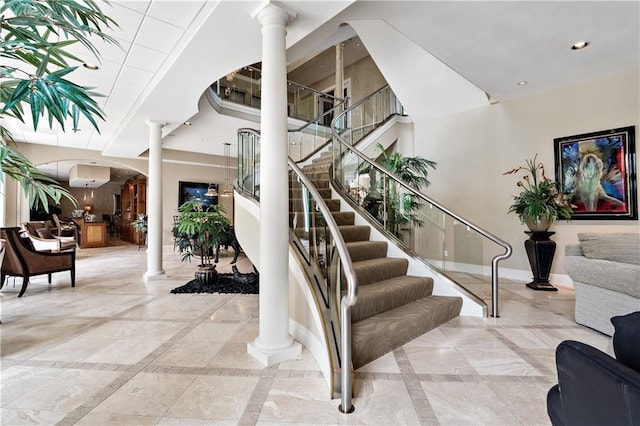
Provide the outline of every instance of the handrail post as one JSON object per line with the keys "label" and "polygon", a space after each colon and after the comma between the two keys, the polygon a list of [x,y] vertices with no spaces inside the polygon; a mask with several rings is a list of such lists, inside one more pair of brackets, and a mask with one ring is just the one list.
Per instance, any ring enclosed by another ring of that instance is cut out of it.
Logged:
{"label": "handrail post", "polygon": [[338,410],[346,414],[352,413],[355,409],[352,403],[351,351],[351,310],[349,305],[345,301],[344,297],[341,302],[341,346],[342,350],[341,365],[341,403]]}

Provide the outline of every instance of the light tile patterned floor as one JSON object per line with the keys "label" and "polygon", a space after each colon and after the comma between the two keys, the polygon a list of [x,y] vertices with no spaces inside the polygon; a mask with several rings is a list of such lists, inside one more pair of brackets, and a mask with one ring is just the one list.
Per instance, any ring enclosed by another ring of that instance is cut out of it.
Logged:
{"label": "light tile patterned floor", "polygon": [[[79,250],[77,288],[71,289],[67,272],[55,274],[50,288],[45,277],[34,278],[24,297],[18,299],[19,284],[10,279],[1,292],[1,424],[6,425],[31,424],[92,425],[331,424],[547,425],[545,394],[555,381],[554,348],[564,339],[581,340],[610,353],[610,338],[573,323],[573,292],[562,288],[556,293],[531,291],[521,283],[501,283],[501,318],[458,318],[360,369],[355,375],[355,413],[346,415],[340,413],[313,358],[306,351],[298,358],[267,368],[246,353],[246,344],[258,335],[258,296],[249,295],[172,295],[169,291],[190,279],[195,265],[181,263],[179,255],[166,246],[164,265],[168,280],[144,282],[142,276],[146,266],[146,253],[135,245]],[[488,296],[488,285],[476,277],[468,275],[458,277],[463,284]],[[218,271],[230,272],[229,257],[222,258]],[[252,271],[246,259],[240,261],[241,272]]]}

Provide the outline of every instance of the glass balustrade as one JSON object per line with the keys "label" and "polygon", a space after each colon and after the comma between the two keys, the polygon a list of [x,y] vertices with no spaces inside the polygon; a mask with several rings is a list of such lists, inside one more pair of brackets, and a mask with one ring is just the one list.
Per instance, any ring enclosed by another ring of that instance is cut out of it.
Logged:
{"label": "glass balustrade", "polygon": [[[325,113],[344,100],[288,80],[287,89],[287,102],[288,116],[305,122],[314,121],[316,117],[323,116],[325,120],[321,124],[329,128],[333,116]],[[261,108],[261,82],[262,74],[260,69],[252,66],[246,66],[228,74],[211,85],[214,92],[221,100],[227,101],[255,108]]]}
{"label": "glass balustrade", "polygon": [[492,316],[498,316],[497,295],[498,261],[509,257],[512,249],[508,244],[454,213],[405,183],[374,161],[357,150],[357,144],[393,115],[402,113],[402,107],[389,87],[386,86],[345,110],[343,114],[337,116],[333,123],[333,154],[334,162],[333,173],[334,183],[364,214],[398,244],[436,269],[454,278],[456,273],[490,275],[492,280],[491,296],[492,300]]}

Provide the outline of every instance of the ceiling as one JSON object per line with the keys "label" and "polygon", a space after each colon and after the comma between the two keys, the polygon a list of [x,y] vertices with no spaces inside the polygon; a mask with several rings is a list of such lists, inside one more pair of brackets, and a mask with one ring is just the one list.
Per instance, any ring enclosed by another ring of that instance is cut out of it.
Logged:
{"label": "ceiling", "polygon": [[[288,61],[294,73],[303,71],[299,64],[310,58],[322,59],[321,52],[356,35],[355,29],[384,27],[395,35],[394,55],[419,50],[441,61],[450,72],[455,72],[500,103],[640,66],[640,3],[635,1],[507,2],[439,2],[355,1],[280,1],[296,15],[287,28]],[[97,132],[85,121],[77,133],[39,128],[36,133],[27,125],[18,125],[5,120],[16,140],[51,145],[98,150],[109,156],[136,157],[145,152],[148,145],[148,119],[165,122],[164,137],[198,114],[201,96],[208,85],[231,71],[261,60],[260,24],[254,16],[264,3],[256,1],[144,0],[140,1],[113,1],[104,11],[120,24],[113,34],[120,41],[120,47],[98,43],[102,58],[99,71],[80,69],[72,74],[75,82],[93,87],[106,96],[99,101],[108,117]],[[413,82],[433,78],[424,71],[422,60],[405,55],[402,61],[394,60],[389,50],[375,45],[384,39],[368,36],[362,42],[389,81]],[[203,145],[203,133],[217,141],[228,140],[228,135],[216,137],[216,127],[201,119],[197,137],[171,138],[171,149],[223,155],[223,143]],[[571,51],[570,46],[578,40],[589,40],[592,45],[581,51]],[[88,62],[94,62],[86,53],[77,51]],[[324,54],[329,62],[333,60],[330,51]],[[432,97],[435,105],[442,100]]]}

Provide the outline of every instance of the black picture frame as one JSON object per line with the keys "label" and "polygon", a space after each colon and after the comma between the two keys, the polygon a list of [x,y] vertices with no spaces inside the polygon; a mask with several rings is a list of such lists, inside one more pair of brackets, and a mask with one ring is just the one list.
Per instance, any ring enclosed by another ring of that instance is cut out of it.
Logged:
{"label": "black picture frame", "polygon": [[179,189],[178,206],[180,206],[187,201],[198,201],[202,206],[205,209],[213,205],[218,204],[218,197],[207,197],[205,194],[211,185],[218,192],[218,184],[215,184],[195,182],[179,181]]}
{"label": "black picture frame", "polygon": [[622,220],[638,220],[637,197],[635,138],[635,126],[623,127],[554,139],[554,150],[556,179],[562,192],[572,194],[571,203],[576,206],[571,219]]}

